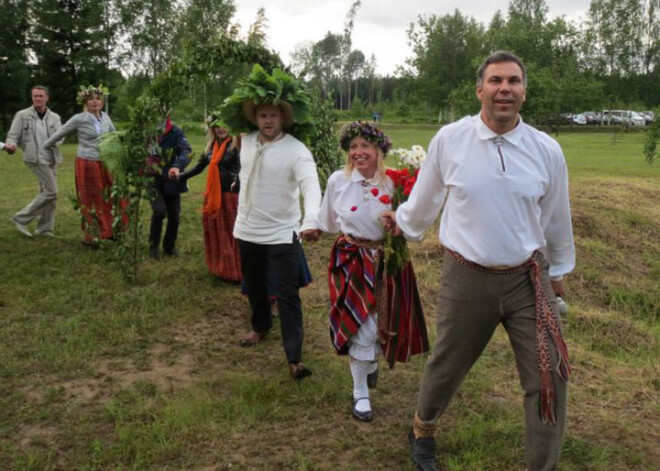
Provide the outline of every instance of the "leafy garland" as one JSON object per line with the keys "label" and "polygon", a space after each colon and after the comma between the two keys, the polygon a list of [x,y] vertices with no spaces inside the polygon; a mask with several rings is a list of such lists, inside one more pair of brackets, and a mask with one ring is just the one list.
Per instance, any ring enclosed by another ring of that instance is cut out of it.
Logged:
{"label": "leafy garland", "polygon": [[256,105],[267,103],[275,105],[286,102],[292,106],[294,115],[294,125],[285,131],[306,143],[314,131],[314,126],[311,120],[309,95],[297,80],[280,68],[273,68],[271,75],[259,64],[255,64],[247,78],[240,81],[233,94],[225,100],[220,109],[223,118],[232,133],[253,131],[258,128],[245,117],[243,106],[245,102],[251,101]]}

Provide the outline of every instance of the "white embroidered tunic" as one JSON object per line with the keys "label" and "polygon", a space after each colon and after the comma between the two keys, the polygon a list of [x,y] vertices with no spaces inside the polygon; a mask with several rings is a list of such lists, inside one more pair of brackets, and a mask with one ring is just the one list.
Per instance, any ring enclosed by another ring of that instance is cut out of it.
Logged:
{"label": "white embroidered tunic", "polygon": [[[280,244],[291,243],[293,234],[310,228],[317,216],[321,200],[321,193],[315,163],[309,150],[299,141],[289,134],[285,134],[281,139],[263,145],[261,156],[256,161],[259,168],[252,169],[259,151],[258,132],[255,131],[242,139],[240,180],[241,184],[237,216],[233,234],[235,238],[258,244]],[[302,191],[304,206],[304,219],[301,225],[300,195]],[[246,201],[249,188],[250,202]],[[257,181],[249,182],[250,176]]]}

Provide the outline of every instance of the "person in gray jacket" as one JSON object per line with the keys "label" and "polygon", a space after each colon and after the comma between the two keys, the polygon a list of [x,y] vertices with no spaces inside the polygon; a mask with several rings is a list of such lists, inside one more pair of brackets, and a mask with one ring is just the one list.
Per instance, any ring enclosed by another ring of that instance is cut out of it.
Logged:
{"label": "person in gray jacket", "polygon": [[19,232],[29,237],[33,235],[27,225],[35,218],[39,217],[35,233],[39,235],[53,236],[57,195],[56,165],[62,162],[62,157],[58,149],[46,150],[43,146],[44,142],[61,128],[61,121],[60,116],[49,109],[46,105],[49,99],[49,94],[46,87],[38,85],[32,88],[31,95],[33,105],[16,113],[6,139],[5,150],[12,155],[19,145],[23,152],[23,161],[37,177],[39,184],[39,191],[33,200],[11,218]]}
{"label": "person in gray jacket", "polygon": [[116,130],[108,114],[103,111],[104,101],[109,92],[102,86],[90,86],[79,91],[78,100],[83,106],[83,112],[73,116],[54,134],[43,143],[45,148],[52,148],[59,140],[72,133],[77,131],[78,143],[77,156],[75,166],[75,178],[77,198],[83,215],[82,228],[85,234],[83,244],[95,247],[97,239],[113,239],[113,224],[112,203],[109,199],[109,190],[113,183],[113,179],[103,162],[100,160],[99,145],[102,134]]}

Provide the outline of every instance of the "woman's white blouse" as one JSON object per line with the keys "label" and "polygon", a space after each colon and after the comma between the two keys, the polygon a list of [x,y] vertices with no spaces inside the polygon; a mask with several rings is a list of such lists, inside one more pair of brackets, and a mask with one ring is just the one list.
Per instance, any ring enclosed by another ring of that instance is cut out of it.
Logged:
{"label": "woman's white blouse", "polygon": [[385,233],[379,217],[383,212],[391,209],[390,199],[393,192],[393,183],[389,177],[381,178],[377,172],[373,179],[365,179],[357,170],[353,170],[351,175],[347,175],[345,170],[341,169],[333,173],[329,178],[319,214],[315,222],[315,227],[325,232],[341,232],[356,238],[366,239],[375,241],[384,239]]}

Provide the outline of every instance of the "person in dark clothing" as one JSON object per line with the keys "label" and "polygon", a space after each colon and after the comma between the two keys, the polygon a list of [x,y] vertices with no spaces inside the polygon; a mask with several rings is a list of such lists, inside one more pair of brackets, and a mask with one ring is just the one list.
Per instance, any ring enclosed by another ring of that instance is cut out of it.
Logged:
{"label": "person in dark clothing", "polygon": [[161,257],[159,251],[163,221],[167,218],[167,224],[163,241],[163,255],[173,257],[179,256],[175,248],[178,232],[181,203],[181,194],[188,191],[186,181],[178,178],[190,161],[191,147],[187,140],[183,131],[180,127],[173,125],[169,117],[163,126],[163,132],[158,138],[158,144],[157,157],[152,165],[154,176],[151,205],[153,213],[151,219],[149,239],[149,256],[154,259]]}

